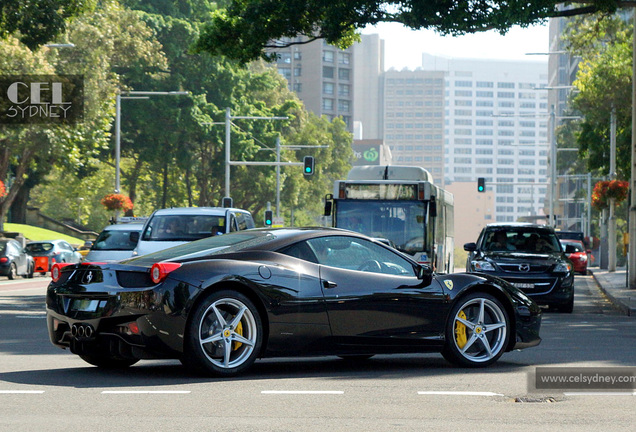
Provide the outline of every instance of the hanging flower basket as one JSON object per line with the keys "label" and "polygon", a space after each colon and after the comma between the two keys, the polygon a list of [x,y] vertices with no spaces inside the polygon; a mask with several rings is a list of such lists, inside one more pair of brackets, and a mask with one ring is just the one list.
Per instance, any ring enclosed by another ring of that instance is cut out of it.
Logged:
{"label": "hanging flower basket", "polygon": [[116,210],[121,210],[125,212],[129,210],[133,209],[133,204],[129,197],[122,194],[110,194],[102,198],[101,202],[107,210],[115,211]]}
{"label": "hanging flower basket", "polygon": [[600,211],[609,207],[609,199],[614,198],[617,204],[623,201],[627,198],[629,191],[629,182],[618,180],[613,180],[609,181],[600,181],[596,183],[592,193],[592,207],[595,209]]}
{"label": "hanging flower basket", "polygon": [[5,186],[3,182],[1,180],[0,183],[0,198],[2,198],[7,194]]}

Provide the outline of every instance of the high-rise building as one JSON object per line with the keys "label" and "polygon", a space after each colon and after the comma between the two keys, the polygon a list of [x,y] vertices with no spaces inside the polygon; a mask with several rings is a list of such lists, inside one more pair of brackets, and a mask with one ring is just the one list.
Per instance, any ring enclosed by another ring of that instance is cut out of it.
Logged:
{"label": "high-rise building", "polygon": [[546,90],[541,90],[547,86],[547,63],[543,61],[513,61],[441,58],[423,54],[423,70],[445,72],[444,93],[445,100],[444,123],[444,175],[446,184],[457,182],[475,182],[478,177],[484,177],[488,188],[494,191],[495,203],[495,221],[502,222],[516,221],[523,216],[537,215],[543,212],[547,181],[548,133],[548,111]]}
{"label": "high-rise building", "polygon": [[[308,110],[319,116],[325,116],[331,120],[336,117],[341,117],[347,125],[348,129],[353,132],[354,65],[353,58],[353,47],[343,50],[327,44],[324,40],[317,40],[307,43],[302,43],[272,50],[279,56],[276,63],[277,71],[287,79],[290,90],[294,91],[303,102]],[[304,38],[288,39],[287,42],[302,42],[308,40]]]}
{"label": "high-rise building", "polygon": [[444,75],[443,71],[406,70],[400,71],[390,70],[384,73],[384,143],[390,147],[393,158],[393,163],[397,165],[406,165],[423,167],[431,173],[436,184],[443,185],[444,181]]}

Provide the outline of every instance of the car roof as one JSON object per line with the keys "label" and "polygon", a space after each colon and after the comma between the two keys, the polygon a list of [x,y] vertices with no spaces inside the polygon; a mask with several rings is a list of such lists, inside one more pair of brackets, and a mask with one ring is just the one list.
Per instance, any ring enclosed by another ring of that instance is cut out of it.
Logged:
{"label": "car roof", "polygon": [[228,210],[236,212],[249,213],[249,212],[243,209],[234,208],[214,207],[182,207],[178,208],[174,208],[160,209],[155,211],[152,215],[181,215],[198,214],[221,215],[225,215]]}
{"label": "car roof", "polygon": [[132,231],[136,230],[141,231],[143,228],[144,224],[142,223],[126,223],[124,224],[119,224],[109,225],[104,228],[103,231]]}
{"label": "car roof", "polygon": [[524,228],[541,229],[545,230],[554,231],[554,228],[548,225],[544,225],[528,223],[516,222],[510,222],[508,223],[497,223],[487,224],[485,228],[491,230],[511,228]]}

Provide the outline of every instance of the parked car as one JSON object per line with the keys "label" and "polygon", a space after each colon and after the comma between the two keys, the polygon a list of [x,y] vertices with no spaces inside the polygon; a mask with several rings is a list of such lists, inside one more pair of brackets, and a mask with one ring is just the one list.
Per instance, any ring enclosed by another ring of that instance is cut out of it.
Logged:
{"label": "parked car", "polygon": [[[490,224],[483,228],[476,243],[466,243],[463,248],[469,252],[465,270],[500,277],[522,290],[537,303],[556,308],[561,311],[571,313],[574,305],[574,276],[572,263],[567,258],[553,228],[549,226],[518,223],[502,223],[498,224]],[[571,253],[575,250],[567,245],[565,252]]]}
{"label": "parked car", "polygon": [[0,275],[9,277],[8,279],[13,280],[18,276],[22,276],[26,278],[32,278],[34,274],[34,260],[25,250],[19,242],[15,240],[6,238],[0,238]]}
{"label": "parked car", "polygon": [[208,238],[116,263],[55,266],[46,297],[47,321],[50,339],[55,346],[69,349],[88,363],[102,367],[127,367],[145,358],[178,358],[191,370],[212,375],[231,376],[245,371],[257,358],[268,357],[335,355],[352,360],[367,358],[375,354],[426,352],[440,352],[452,363],[467,367],[485,367],[497,361],[504,352],[538,345],[541,310],[530,298],[505,281],[482,274],[434,275],[430,268],[373,239],[354,232],[330,228],[249,229]]}
{"label": "parked car", "polygon": [[30,242],[26,245],[25,249],[29,255],[33,257],[35,264],[35,271],[44,274],[49,271],[54,263],[80,263],[83,258],[81,254],[66,241],[62,240],[49,240],[47,241],[38,241]]}
{"label": "parked car", "polygon": [[[115,224],[106,226],[94,242],[85,258],[86,262],[97,261],[101,262],[112,261],[117,261],[131,257],[134,249],[137,245],[137,240],[144,224],[136,223],[124,223],[122,224]],[[136,233],[136,235],[131,234]]]}
{"label": "parked car", "polygon": [[154,212],[146,222],[133,252],[134,256],[143,255],[207,237],[237,231],[254,228],[255,226],[251,213],[245,210],[233,208],[201,207],[193,207],[189,208],[179,208],[161,209]]}
{"label": "parked car", "polygon": [[583,232],[577,231],[562,231],[558,230],[557,229],[556,234],[560,241],[561,240],[576,240],[582,242],[586,247],[587,245],[586,240],[584,235]]}
{"label": "parked car", "polygon": [[566,256],[569,258],[572,263],[575,272],[583,275],[587,275],[587,268],[589,260],[591,254],[591,250],[586,250],[586,249],[582,241],[574,240],[560,240],[560,241],[565,250],[570,246],[569,252],[566,252]]}
{"label": "parked car", "polygon": [[78,252],[85,258],[93,244],[93,241],[88,240],[84,242],[84,244],[78,247]]}

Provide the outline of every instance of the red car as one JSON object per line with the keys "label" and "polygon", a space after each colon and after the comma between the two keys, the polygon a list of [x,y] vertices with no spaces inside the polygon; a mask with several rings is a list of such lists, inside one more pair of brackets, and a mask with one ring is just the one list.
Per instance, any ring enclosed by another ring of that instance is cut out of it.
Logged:
{"label": "red car", "polygon": [[586,250],[584,245],[581,241],[575,240],[566,240],[564,239],[560,241],[564,249],[569,245],[577,251],[575,252],[565,254],[572,263],[574,271],[579,274],[586,275],[587,273],[588,260],[591,255],[591,250]]}

